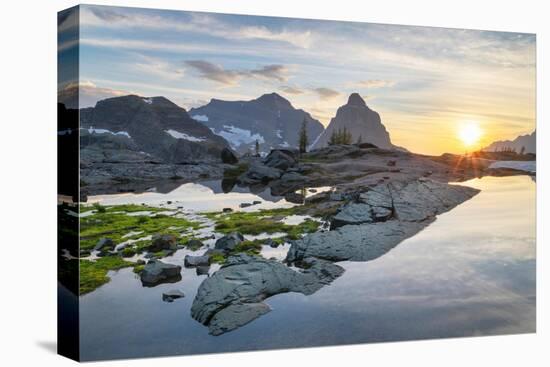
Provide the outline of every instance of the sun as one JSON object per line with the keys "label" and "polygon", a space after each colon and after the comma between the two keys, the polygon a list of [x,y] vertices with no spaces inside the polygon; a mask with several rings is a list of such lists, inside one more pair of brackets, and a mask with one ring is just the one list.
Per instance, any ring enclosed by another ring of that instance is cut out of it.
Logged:
{"label": "sun", "polygon": [[465,146],[470,147],[478,142],[483,134],[483,132],[478,123],[474,121],[470,121],[460,126],[458,132],[458,136]]}

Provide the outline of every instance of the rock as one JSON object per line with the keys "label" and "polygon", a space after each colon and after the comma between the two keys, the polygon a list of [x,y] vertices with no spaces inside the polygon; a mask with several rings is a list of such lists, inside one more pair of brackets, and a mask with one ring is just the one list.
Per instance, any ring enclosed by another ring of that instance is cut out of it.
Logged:
{"label": "rock", "polygon": [[249,167],[247,171],[238,178],[238,180],[241,184],[248,185],[261,183],[265,184],[272,180],[278,179],[282,175],[282,171],[279,169],[267,166],[262,164],[258,162],[253,162]]}
{"label": "rock", "polygon": [[305,199],[304,195],[298,193],[292,192],[288,193],[284,196],[284,197],[286,201],[297,204],[303,204],[305,200]]}
{"label": "rock", "polygon": [[362,203],[348,203],[332,218],[331,225],[331,229],[335,229],[347,225],[355,225],[374,222],[372,212],[372,208],[370,205]]}
{"label": "rock", "polygon": [[272,248],[276,248],[280,245],[277,242],[270,238],[269,238],[265,240],[264,244],[271,247]]}
{"label": "rock", "polygon": [[308,191],[311,193],[317,193],[318,191],[318,190],[314,188],[310,188]]}
{"label": "rock", "polygon": [[151,287],[157,285],[161,283],[173,283],[181,280],[181,266],[177,265],[169,264],[164,263],[158,260],[150,260],[144,267],[140,274],[141,281],[143,286]]}
{"label": "rock", "polygon": [[423,222],[401,222],[394,220],[384,222],[355,225],[346,225],[337,229],[326,232],[320,232],[309,234],[303,238],[292,243],[286,259],[290,263],[300,261],[305,258],[314,257],[330,261],[369,261],[377,258],[385,254],[405,239],[417,233],[432,222],[434,218]]}
{"label": "rock", "polygon": [[95,251],[106,250],[110,250],[114,249],[115,244],[113,240],[109,238],[101,238],[97,243],[94,248],[93,250]]}
{"label": "rock", "polygon": [[245,254],[241,254],[234,256],[230,256],[222,267],[201,284],[191,307],[191,314],[194,319],[208,326],[211,334],[218,335],[244,325],[269,311],[269,307],[259,305],[267,298],[277,294],[289,292],[297,292],[307,295],[312,294],[343,274],[344,269],[337,265],[318,259],[306,259],[308,268],[301,271],[296,271],[279,262]]}
{"label": "rock", "polygon": [[186,255],[184,259],[184,265],[187,269],[188,268],[200,266],[209,266],[210,264],[210,260],[209,256],[196,256]]}
{"label": "rock", "polygon": [[263,159],[263,164],[267,166],[279,169],[284,171],[294,166],[297,162],[292,153],[292,152],[285,150],[272,150],[264,160]]}
{"label": "rock", "polygon": [[223,208],[222,211],[224,213],[228,213],[233,212],[233,209],[231,208]]}
{"label": "rock", "polygon": [[175,236],[170,234],[155,234],[152,238],[152,243],[145,248],[150,252],[157,252],[163,250],[170,250],[175,251],[177,248],[177,240]]}
{"label": "rock", "polygon": [[136,264],[139,265],[145,265],[146,263],[144,260],[140,259],[136,261]]}
{"label": "rock", "polygon": [[252,203],[253,205],[257,205],[262,203],[262,202],[258,200],[254,200]]}
{"label": "rock", "polygon": [[196,269],[196,275],[208,275],[210,270],[210,266],[197,266]]}
{"label": "rock", "polygon": [[204,246],[204,243],[202,241],[195,239],[191,239],[186,243],[185,247],[191,250],[195,251],[199,249]]}
{"label": "rock", "polygon": [[246,303],[240,304],[232,304],[224,308],[213,316],[208,325],[210,334],[217,336],[235,329],[242,326],[271,311],[270,307],[264,303]]}
{"label": "rock", "polygon": [[222,237],[216,241],[215,245],[215,249],[221,250],[225,252],[226,253],[230,252],[235,249],[235,247],[243,241],[244,241],[244,237],[239,233],[236,233],[236,232]]}
{"label": "rock", "polygon": [[249,207],[253,205],[252,203],[242,203],[238,206],[241,208],[244,208]]}
{"label": "rock", "polygon": [[224,148],[221,152],[221,159],[223,163],[228,164],[234,164],[238,163],[238,159],[237,158],[232,151],[228,148]]}
{"label": "rock", "polygon": [[166,203],[167,205],[171,205],[172,203],[172,201],[167,201]]}
{"label": "rock", "polygon": [[172,302],[176,299],[185,297],[184,293],[179,290],[171,290],[167,292],[164,292],[162,295],[162,300],[166,302]]}

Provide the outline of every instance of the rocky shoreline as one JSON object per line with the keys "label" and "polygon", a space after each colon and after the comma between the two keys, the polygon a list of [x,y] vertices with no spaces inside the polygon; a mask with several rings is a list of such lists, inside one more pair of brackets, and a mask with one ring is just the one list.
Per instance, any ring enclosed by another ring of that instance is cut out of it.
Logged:
{"label": "rocky shoreline", "polygon": [[[152,212],[151,220],[161,225],[150,226],[149,221],[125,217],[117,206],[107,209],[103,215],[108,223],[115,219],[126,224],[120,228],[132,228],[132,232],[111,234],[128,245],[121,246],[113,241],[110,249],[104,250],[100,261],[107,270],[110,263],[103,259],[119,256],[142,254],[138,263],[113,261],[113,269],[132,265],[145,287],[181,281],[181,267],[159,260],[183,248],[201,252],[185,257],[185,268],[196,268],[197,274],[210,274],[199,287],[191,308],[191,317],[209,328],[211,335],[220,335],[240,327],[269,312],[270,308],[264,301],[274,295],[287,292],[311,294],[330,284],[345,272],[337,263],[341,261],[370,261],[382,256],[406,239],[414,235],[429,225],[439,216],[474,196],[480,191],[448,182],[458,182],[485,175],[526,174],[522,171],[489,168],[493,161],[482,157],[446,155],[431,157],[393,149],[385,150],[364,142],[360,144],[331,146],[302,154],[289,150],[273,150],[267,157],[246,156],[239,160],[225,151],[224,163],[217,165],[180,165],[187,181],[195,181],[206,173],[209,178],[223,177],[222,186],[224,193],[233,190],[235,186],[247,188],[252,192],[270,191],[271,195],[283,197],[295,207],[282,210],[261,210],[246,212],[227,210],[211,213],[199,213],[200,223],[178,210],[143,208]],[[88,166],[88,192],[109,191],[109,184]],[[289,249],[283,261],[261,257],[262,246],[276,248],[284,243],[289,244]],[[85,238],[90,247],[102,232],[97,227],[97,216],[90,219],[91,235]],[[136,190],[152,182],[141,172],[142,180],[128,179]],[[285,215],[312,218],[290,226],[284,223]],[[170,171],[169,166],[158,165],[149,171],[151,179],[157,170],[166,174]],[[140,173],[117,165],[117,176],[123,171],[131,177]],[[334,188],[322,192],[306,189],[328,185]],[[164,186],[167,190],[183,181],[174,179]],[[211,273],[210,264],[220,263],[220,269]],[[258,202],[240,204],[240,208],[254,207]],[[139,213],[140,207],[132,206],[128,214]],[[90,267],[94,266],[91,261],[81,259]],[[89,177],[100,177],[96,182]],[[108,281],[103,278],[98,285]]]}

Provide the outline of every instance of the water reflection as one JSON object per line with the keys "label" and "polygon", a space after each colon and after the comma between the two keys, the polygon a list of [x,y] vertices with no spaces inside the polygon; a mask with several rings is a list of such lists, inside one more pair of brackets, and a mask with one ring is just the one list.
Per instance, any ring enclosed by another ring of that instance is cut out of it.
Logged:
{"label": "water reflection", "polygon": [[[198,287],[205,277],[196,275],[194,269],[184,269],[181,282],[174,284],[166,284],[144,289],[129,268],[112,274],[112,282],[81,298],[81,346],[84,359],[120,358],[279,348],[432,338],[533,332],[535,328],[536,294],[535,263],[535,183],[527,176],[509,177],[487,177],[463,183],[483,190],[480,194],[449,212],[442,215],[425,230],[406,240],[382,257],[369,262],[343,262],[337,264],[347,269],[341,277],[311,296],[293,293],[281,294],[270,298],[266,301],[274,311],[243,327],[218,337],[208,335],[208,329],[190,318],[190,308]],[[181,289],[187,296],[173,303],[162,302],[162,292],[175,288]],[[169,262],[179,264],[183,259],[179,251]]]}

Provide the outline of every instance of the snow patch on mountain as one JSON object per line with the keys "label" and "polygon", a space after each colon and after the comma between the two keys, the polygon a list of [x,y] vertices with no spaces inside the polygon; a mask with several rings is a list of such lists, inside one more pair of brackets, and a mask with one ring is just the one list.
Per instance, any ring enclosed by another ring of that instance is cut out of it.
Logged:
{"label": "snow patch on mountain", "polygon": [[193,115],[192,118],[198,121],[203,122],[208,122],[209,120],[208,116],[206,115]]}
{"label": "snow patch on mountain", "polygon": [[166,133],[177,139],[182,139],[193,142],[202,142],[206,140],[205,138],[200,138],[188,135],[189,134],[182,133],[175,130],[169,129],[170,130],[165,130]]}
{"label": "snow patch on mountain", "polygon": [[261,144],[265,143],[265,140],[263,136],[257,133],[253,133],[249,130],[239,128],[232,125],[224,125],[222,130],[216,131],[215,128],[210,128],[214,133],[221,136],[227,140],[233,148],[239,147],[240,145],[253,143],[257,141]]}
{"label": "snow patch on mountain", "polygon": [[84,128],[82,129],[88,131],[89,134],[103,134],[120,135],[125,136],[131,139],[131,137],[128,132],[124,131],[113,132],[113,131],[106,129],[100,129],[91,127],[89,128]]}

